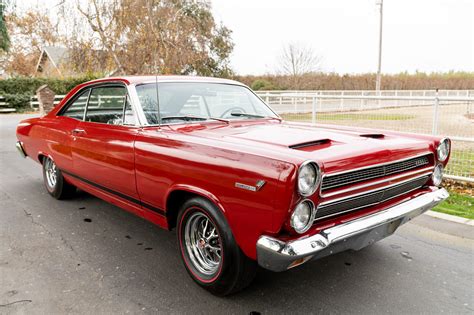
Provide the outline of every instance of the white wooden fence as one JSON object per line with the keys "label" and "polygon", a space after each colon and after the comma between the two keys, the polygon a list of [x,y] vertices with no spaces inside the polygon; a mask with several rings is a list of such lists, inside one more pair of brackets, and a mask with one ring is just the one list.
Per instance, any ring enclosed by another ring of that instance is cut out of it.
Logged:
{"label": "white wooden fence", "polygon": [[[453,151],[451,160],[446,171],[448,177],[455,179],[474,182],[474,90],[446,90],[438,91],[432,90],[362,91],[257,91],[256,93],[279,114],[286,120],[311,123],[347,125],[425,134],[430,134],[450,137],[453,141]],[[0,95],[0,112],[10,112],[15,110],[9,108],[4,98]],[[31,96],[30,105],[32,109],[38,108],[38,102],[36,96]],[[54,104],[58,104],[65,95],[56,95]]]}

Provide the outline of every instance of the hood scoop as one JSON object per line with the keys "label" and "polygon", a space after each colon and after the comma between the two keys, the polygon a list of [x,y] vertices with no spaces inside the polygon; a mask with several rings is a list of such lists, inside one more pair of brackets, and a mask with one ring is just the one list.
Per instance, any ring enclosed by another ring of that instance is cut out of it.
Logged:
{"label": "hood scoop", "polygon": [[383,134],[377,134],[373,133],[375,134],[360,134],[360,138],[361,137],[376,139],[381,139],[385,138],[385,135]]}
{"label": "hood scoop", "polygon": [[298,150],[311,151],[326,147],[330,145],[332,140],[328,139],[320,139],[318,140],[311,141],[290,145],[289,148]]}

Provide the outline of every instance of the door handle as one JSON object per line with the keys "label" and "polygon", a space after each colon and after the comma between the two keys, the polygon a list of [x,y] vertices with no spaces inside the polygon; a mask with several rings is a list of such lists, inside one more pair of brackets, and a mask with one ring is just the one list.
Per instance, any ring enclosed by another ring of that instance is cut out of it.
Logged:
{"label": "door handle", "polygon": [[72,132],[73,135],[85,134],[87,132],[83,129],[77,128],[75,129],[73,129]]}

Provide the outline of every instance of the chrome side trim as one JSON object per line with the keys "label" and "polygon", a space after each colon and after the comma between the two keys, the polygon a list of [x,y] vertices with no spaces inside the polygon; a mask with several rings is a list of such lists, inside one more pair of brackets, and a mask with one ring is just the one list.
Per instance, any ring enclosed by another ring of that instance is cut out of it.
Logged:
{"label": "chrome side trim", "polygon": [[444,189],[433,188],[434,190],[379,212],[325,229],[315,234],[303,236],[286,242],[272,236],[262,235],[256,243],[258,264],[264,268],[274,271],[283,271],[312,259],[316,259],[350,249],[358,250],[384,238],[394,233],[400,226],[435,206],[448,197],[448,192]]}
{"label": "chrome side trim", "polygon": [[376,192],[389,188],[413,181],[432,174],[431,170],[430,172],[426,172],[415,177],[412,177],[406,180],[395,183],[378,188],[365,191],[355,194],[338,198],[322,202],[318,205],[323,206],[331,204],[344,202],[355,198],[359,196]]}
{"label": "chrome side trim", "polygon": [[425,171],[431,171],[431,173],[434,169],[434,166],[430,166],[425,168],[412,171],[396,175],[394,175],[390,176],[378,181],[364,184],[360,184],[353,187],[341,190],[338,190],[334,192],[323,194],[321,194],[321,197],[326,198],[348,192],[380,184],[408,176],[419,173]]}

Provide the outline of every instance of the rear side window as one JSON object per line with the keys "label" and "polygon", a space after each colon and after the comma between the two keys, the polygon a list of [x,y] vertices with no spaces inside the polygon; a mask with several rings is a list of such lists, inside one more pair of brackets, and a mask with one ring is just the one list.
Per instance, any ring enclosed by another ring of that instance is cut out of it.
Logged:
{"label": "rear side window", "polygon": [[79,95],[71,104],[61,115],[80,120],[82,120],[84,116],[84,113],[86,106],[90,90],[88,89],[79,94]]}
{"label": "rear side window", "polygon": [[124,107],[127,97],[127,93],[125,87],[109,86],[111,87],[103,87],[93,88],[89,100],[86,112],[86,121],[100,123],[116,125],[121,125],[123,122]]}

